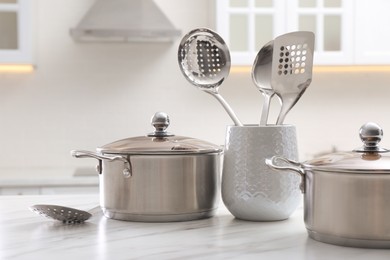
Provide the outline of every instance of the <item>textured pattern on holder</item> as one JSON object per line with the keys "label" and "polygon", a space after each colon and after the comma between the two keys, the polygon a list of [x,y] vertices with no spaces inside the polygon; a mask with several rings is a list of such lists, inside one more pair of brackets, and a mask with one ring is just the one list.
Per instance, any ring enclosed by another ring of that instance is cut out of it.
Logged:
{"label": "textured pattern on holder", "polygon": [[301,180],[300,176],[293,172],[280,172],[270,169],[265,163],[265,159],[278,155],[294,160],[298,160],[297,144],[295,128],[291,127],[272,127],[249,129],[245,127],[231,129],[227,133],[226,144],[224,158],[224,167],[222,181],[222,194],[224,202],[228,209],[238,218],[254,220],[275,220],[287,218],[297,207],[302,197],[299,187]]}

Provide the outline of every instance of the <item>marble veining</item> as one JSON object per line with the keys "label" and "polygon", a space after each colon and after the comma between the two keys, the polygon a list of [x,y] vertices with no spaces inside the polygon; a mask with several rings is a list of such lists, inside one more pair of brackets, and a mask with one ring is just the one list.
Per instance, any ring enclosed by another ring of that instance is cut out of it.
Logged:
{"label": "marble veining", "polygon": [[235,219],[221,203],[216,216],[208,219],[184,222],[162,223],[148,223],[130,222],[108,219],[99,212],[84,224],[74,225],[64,225],[57,221],[46,219],[28,210],[28,206],[35,204],[57,204],[87,210],[94,207],[98,204],[99,195],[80,195],[0,196],[0,259],[53,259],[57,260],[66,259],[274,259],[351,259],[355,260],[364,259],[390,259],[390,250],[362,249],[337,246],[318,242],[308,238],[303,221],[302,206],[288,220],[272,222],[254,222]]}

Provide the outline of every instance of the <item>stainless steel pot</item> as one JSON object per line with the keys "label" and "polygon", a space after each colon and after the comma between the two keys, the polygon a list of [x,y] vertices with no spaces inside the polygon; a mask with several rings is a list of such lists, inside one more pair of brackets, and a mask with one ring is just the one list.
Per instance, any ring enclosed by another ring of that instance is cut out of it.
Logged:
{"label": "stainless steel pot", "polygon": [[109,218],[122,220],[151,222],[182,221],[205,218],[213,216],[218,206],[220,190],[221,160],[223,152],[222,148],[213,144],[196,139],[180,136],[176,136],[166,131],[169,124],[169,118],[165,113],[157,112],[152,119],[152,124],[155,128],[154,132],[145,136],[129,138],[117,141],[97,148],[97,153],[79,150],[72,151],[73,156],[79,158],[96,158],[99,163],[97,167],[100,178],[100,205],[105,215]]}
{"label": "stainless steel pot", "polygon": [[266,164],[275,169],[282,170],[293,170],[303,177],[301,188],[304,195],[304,220],[309,236],[314,239],[322,242],[346,246],[377,248],[390,248],[390,155],[389,150],[381,148],[378,145],[383,135],[382,129],[374,123],[366,123],[360,130],[360,136],[365,145],[351,152],[335,153],[301,163],[288,160],[284,158],[275,156],[267,160]]}

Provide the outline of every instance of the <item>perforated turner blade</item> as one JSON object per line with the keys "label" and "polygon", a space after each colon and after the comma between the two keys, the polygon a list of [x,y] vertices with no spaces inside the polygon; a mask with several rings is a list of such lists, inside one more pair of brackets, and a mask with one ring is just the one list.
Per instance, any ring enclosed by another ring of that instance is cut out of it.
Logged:
{"label": "perforated turner blade", "polygon": [[30,210],[38,214],[48,218],[58,220],[64,223],[65,224],[78,224],[82,223],[87,220],[93,215],[85,211],[72,208],[55,205],[35,205],[28,208],[30,209]]}
{"label": "perforated turner blade", "polygon": [[313,58],[315,37],[314,33],[306,31],[299,31],[285,34],[275,38],[274,43],[272,74],[272,79],[271,83],[276,95],[280,98],[282,105],[277,121],[278,125],[283,124],[286,115],[297,102],[310,84],[312,80],[312,76]]}

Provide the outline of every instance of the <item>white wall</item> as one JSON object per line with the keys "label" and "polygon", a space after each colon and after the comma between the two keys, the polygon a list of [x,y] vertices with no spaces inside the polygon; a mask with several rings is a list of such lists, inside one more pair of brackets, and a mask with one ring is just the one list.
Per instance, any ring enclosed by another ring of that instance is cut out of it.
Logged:
{"label": "white wall", "polygon": [[[95,161],[75,159],[69,155],[69,151],[76,148],[93,150],[98,146],[126,137],[142,135],[152,131],[149,121],[155,111],[165,111],[171,116],[171,132],[207,140],[219,144],[223,144],[226,125],[233,123],[217,101],[209,95],[198,90],[187,82],[182,75],[177,64],[177,48],[180,37],[172,44],[103,44],[99,43],[81,44],[73,42],[69,35],[69,28],[75,26],[94,0],[35,0],[34,5],[34,34],[36,70],[31,74],[0,74],[0,170],[11,167],[21,167],[27,169],[41,167],[59,167],[63,168],[94,167]],[[387,114],[389,110],[389,73],[351,73],[316,73],[310,87],[287,117],[286,122],[297,126],[301,158],[305,159],[316,153],[331,149],[333,145],[342,150],[350,150],[360,145],[357,129],[367,121],[375,121],[385,128],[384,146],[390,147],[390,121]],[[220,89],[220,93],[226,98],[244,123],[258,123],[263,98],[253,85],[249,73],[232,73]],[[213,1],[203,0],[156,0],[175,25],[185,33],[196,27],[214,27],[212,5]],[[277,110],[274,106],[270,118],[276,118]]]}

